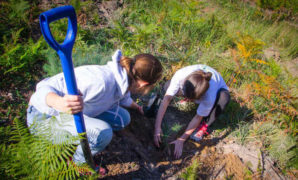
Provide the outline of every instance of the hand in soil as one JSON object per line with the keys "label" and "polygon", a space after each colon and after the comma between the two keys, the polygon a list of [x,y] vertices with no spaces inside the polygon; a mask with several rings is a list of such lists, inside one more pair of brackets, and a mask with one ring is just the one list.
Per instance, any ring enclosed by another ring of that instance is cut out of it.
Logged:
{"label": "hand in soil", "polygon": [[159,144],[161,143],[161,136],[162,132],[161,128],[155,128],[154,137],[154,142],[157,147],[161,147],[160,146]]}
{"label": "hand in soil", "polygon": [[170,144],[174,144],[175,145],[174,154],[175,158],[176,158],[178,159],[182,154],[184,142],[186,140],[183,140],[179,138],[179,139],[176,140],[171,142]]}
{"label": "hand in soil", "polygon": [[143,107],[139,105],[135,102],[133,101],[130,107],[130,108],[135,110],[139,112],[140,114],[144,115]]}
{"label": "hand in soil", "polygon": [[144,115],[143,107],[138,105],[137,109],[140,114]]}

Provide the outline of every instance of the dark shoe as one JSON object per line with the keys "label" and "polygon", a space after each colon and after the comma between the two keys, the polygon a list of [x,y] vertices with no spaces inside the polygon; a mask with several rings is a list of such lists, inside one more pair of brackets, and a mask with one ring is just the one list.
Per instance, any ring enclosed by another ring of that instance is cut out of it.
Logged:
{"label": "dark shoe", "polygon": [[147,104],[148,105],[143,107],[144,115],[147,117],[151,118],[155,118],[157,114],[159,106],[161,102],[161,99],[160,99],[158,94],[154,93],[153,93],[150,98]]}

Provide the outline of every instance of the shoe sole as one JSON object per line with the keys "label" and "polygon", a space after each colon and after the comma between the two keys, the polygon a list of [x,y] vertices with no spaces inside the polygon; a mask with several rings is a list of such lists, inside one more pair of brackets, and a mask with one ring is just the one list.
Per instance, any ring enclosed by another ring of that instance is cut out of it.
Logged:
{"label": "shoe sole", "polygon": [[198,138],[200,137],[196,137],[192,136],[189,138],[197,142],[198,142],[203,139],[202,137]]}

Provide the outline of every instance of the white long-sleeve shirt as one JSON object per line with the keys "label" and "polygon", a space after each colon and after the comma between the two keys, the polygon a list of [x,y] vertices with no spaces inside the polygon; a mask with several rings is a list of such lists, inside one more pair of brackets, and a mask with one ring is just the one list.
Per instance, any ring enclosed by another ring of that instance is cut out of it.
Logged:
{"label": "white long-sleeve shirt", "polygon": [[[132,104],[133,101],[130,96],[130,92],[127,90],[129,86],[128,82],[128,78],[126,70],[121,66],[119,62],[122,55],[120,50],[117,50],[112,57],[112,61],[108,62],[107,65],[100,66],[98,65],[91,65],[81,66],[74,69],[75,73],[78,90],[82,93],[83,97],[84,106],[83,113],[84,114],[90,117],[94,117],[106,111],[111,108],[114,104],[118,103],[121,105],[128,107]],[[46,97],[48,93],[53,92],[63,97],[67,92],[66,84],[65,82],[63,73],[59,73],[59,74],[43,80],[37,84],[36,88],[36,92],[31,96],[30,103],[32,105],[38,110],[43,113],[54,116],[59,116],[59,112],[53,108],[49,107],[46,102]]]}

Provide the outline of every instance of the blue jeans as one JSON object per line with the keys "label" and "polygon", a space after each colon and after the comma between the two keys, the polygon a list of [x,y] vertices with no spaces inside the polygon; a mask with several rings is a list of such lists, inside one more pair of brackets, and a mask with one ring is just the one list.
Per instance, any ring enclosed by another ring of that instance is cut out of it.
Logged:
{"label": "blue jeans", "polygon": [[[90,117],[84,115],[84,119],[87,133],[87,136],[92,155],[94,155],[99,152],[103,150],[110,142],[112,138],[113,134],[113,130],[116,131],[120,130],[127,126],[130,122],[130,116],[129,112],[125,109],[119,106],[113,106],[113,107],[94,118]],[[64,130],[68,133],[75,136],[77,135],[77,133],[74,121],[72,115],[64,114],[60,114],[60,118],[56,120],[49,115],[44,114],[40,112],[33,106],[29,106],[27,110],[27,124],[31,131],[31,132],[35,132],[34,131],[31,126],[34,122],[37,127],[39,123],[40,124],[54,126],[60,130]],[[81,146],[82,145],[78,145],[77,149],[72,159],[77,163],[84,163],[85,160]]]}

